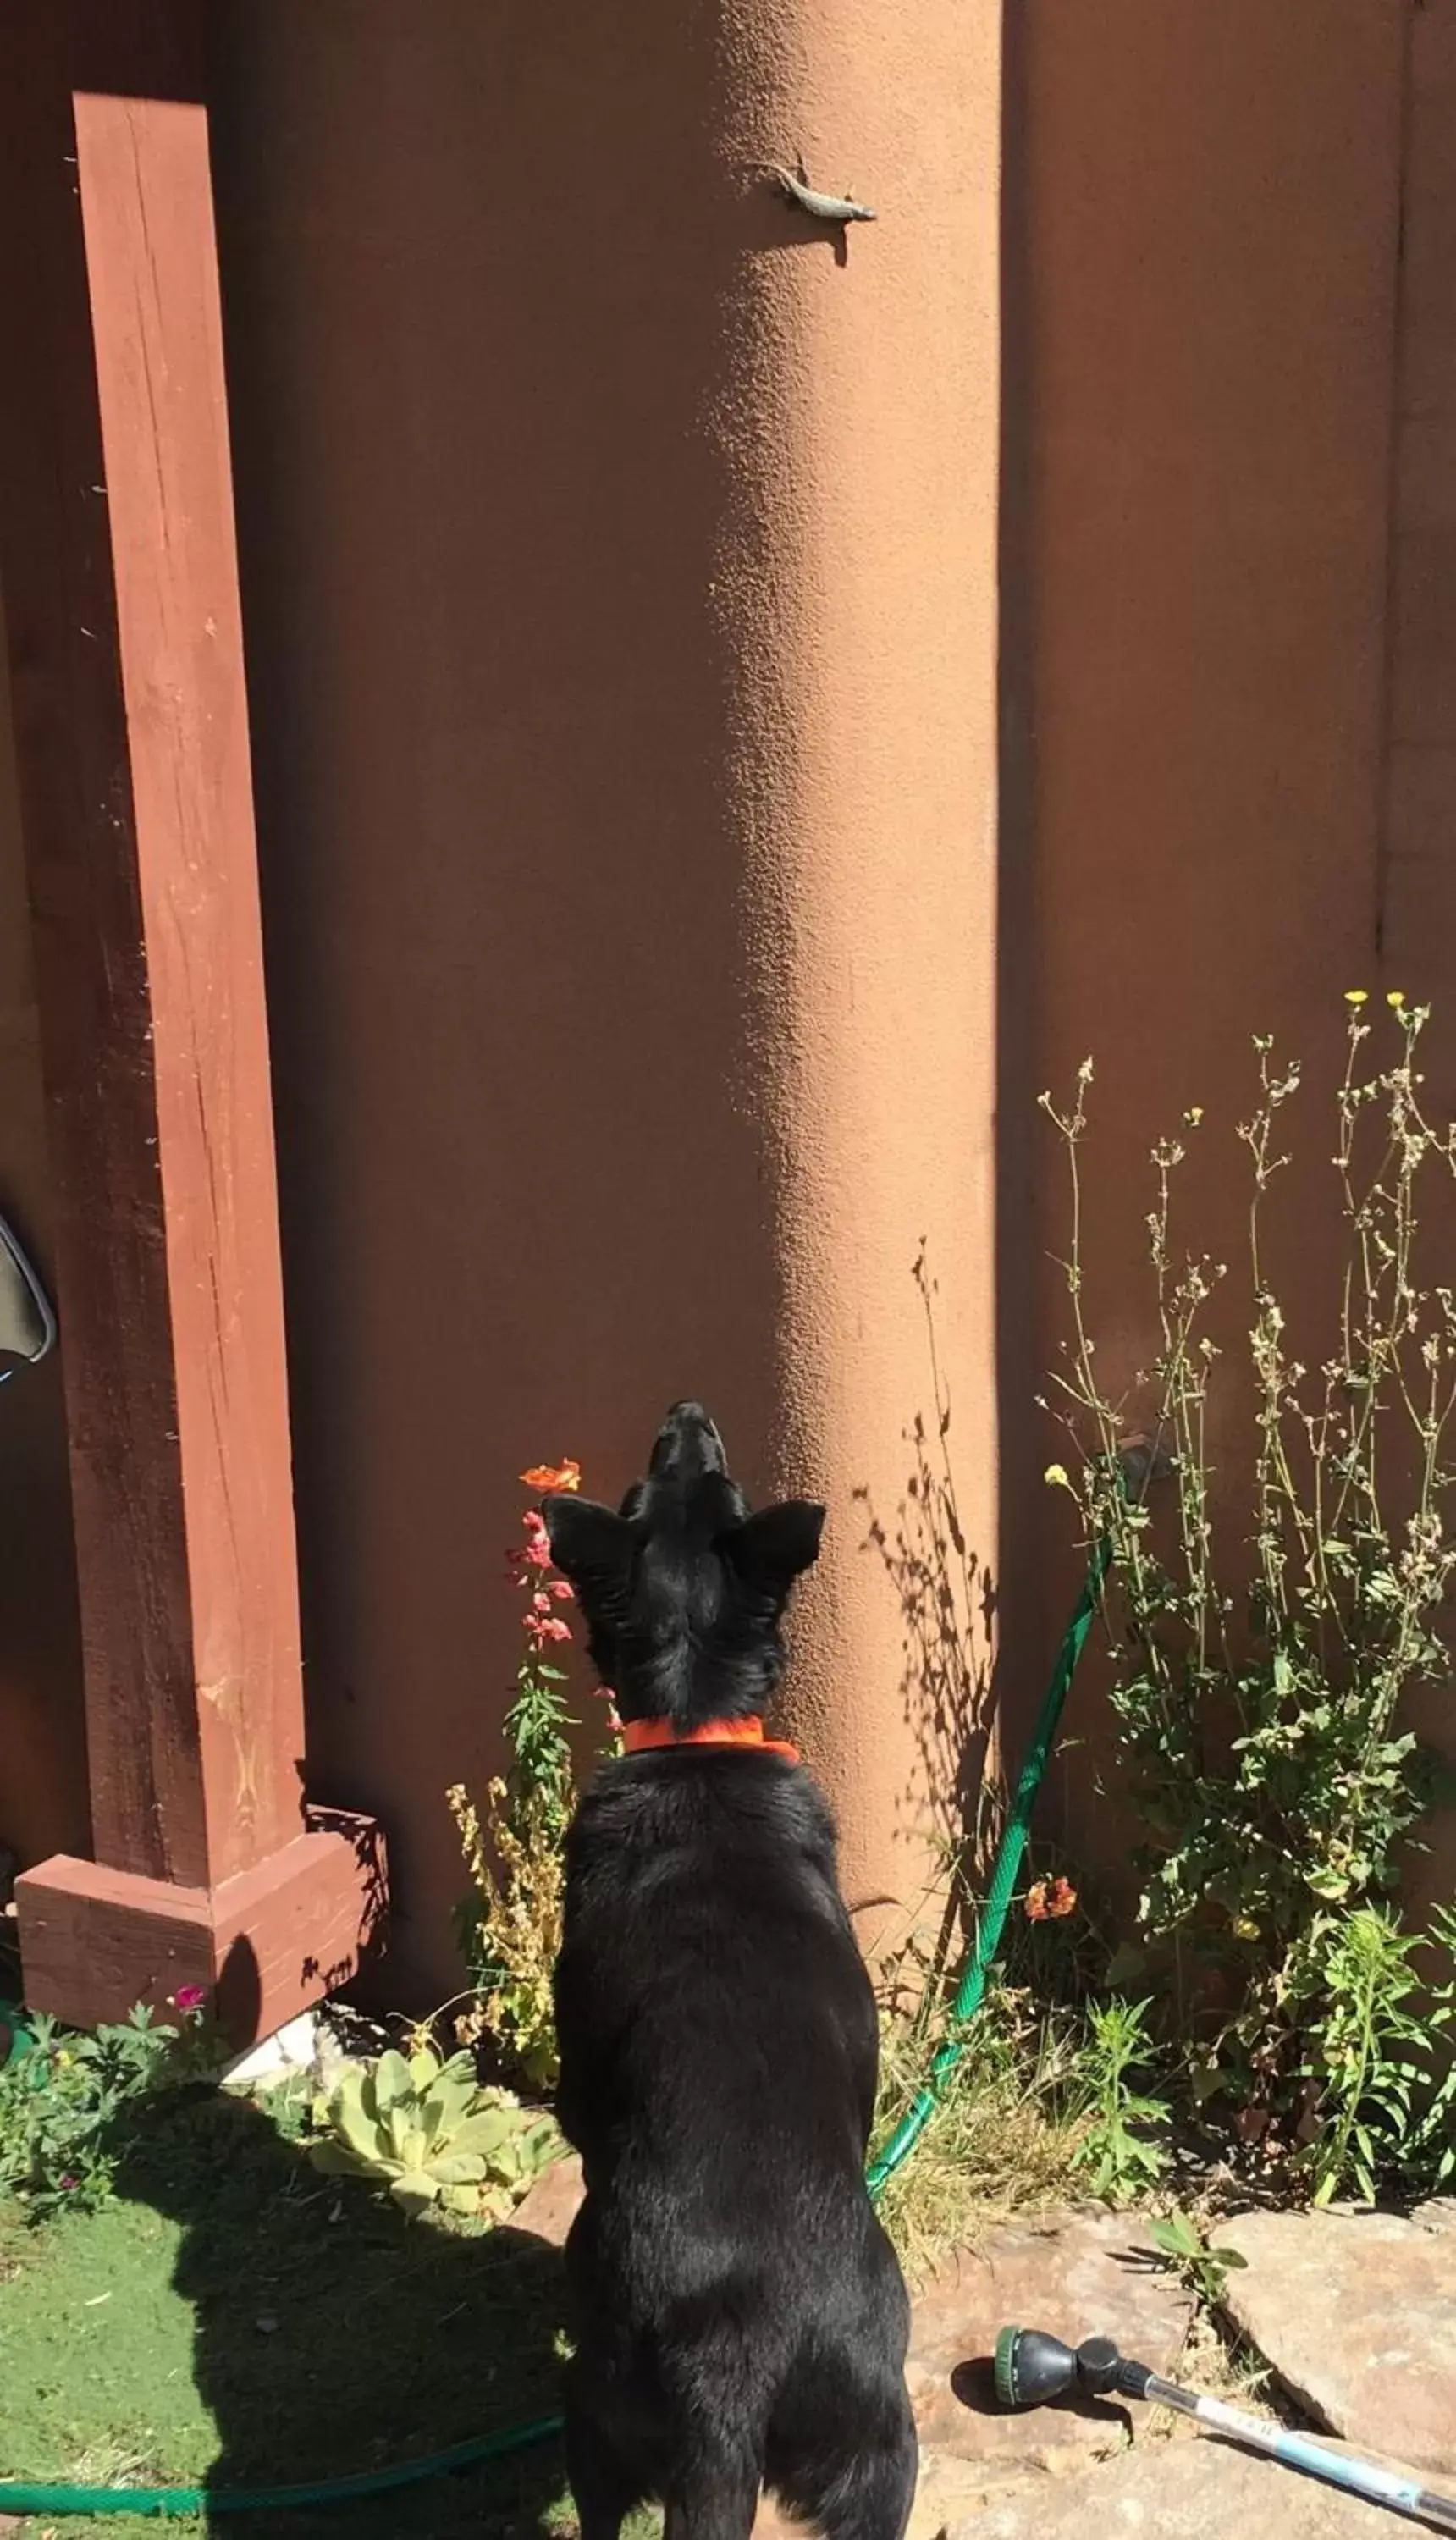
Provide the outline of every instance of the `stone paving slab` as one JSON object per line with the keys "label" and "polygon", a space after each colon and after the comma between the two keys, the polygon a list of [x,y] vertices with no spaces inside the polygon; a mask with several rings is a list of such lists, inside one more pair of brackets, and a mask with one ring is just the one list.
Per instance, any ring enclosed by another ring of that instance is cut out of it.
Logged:
{"label": "stone paving slab", "polygon": [[[1003,2499],[1017,2483],[1005,2470],[923,2449],[921,2454],[917,2489],[904,2540],[942,2540],[942,2535],[965,2524],[968,2533],[983,2527],[976,2518],[990,2503]],[[792,2519],[766,2493],[760,2499],[751,2540],[814,2540],[809,2526]],[[1038,2487],[1045,2492],[1049,2479],[1045,2473],[1038,2475]]]}
{"label": "stone paving slab", "polygon": [[967,2459],[922,2446],[916,2494],[904,2540],[940,2540],[941,2534],[975,2516],[1011,2490],[1028,2472],[1005,2462]]}
{"label": "stone paving slab", "polygon": [[1122,2448],[1132,2426],[1126,2405],[1085,2401],[1076,2408],[1056,2405],[1023,2414],[1002,2411],[995,2402],[991,2364],[998,2332],[1005,2325],[1043,2328],[1075,2345],[1092,2333],[1110,2335],[1125,2353],[1166,2376],[1174,2376],[1191,2321],[1193,2303],[1166,2271],[1147,2262],[1145,2229],[1137,2219],[1092,2208],[1057,2213],[993,2231],[975,2250],[963,2252],[934,2280],[914,2305],[907,2381],[924,2449],[979,2466],[987,2494],[1013,2478],[1037,2472],[1064,2472]]}
{"label": "stone paving slab", "polygon": [[562,2246],[585,2194],[580,2157],[573,2153],[553,2162],[539,2174],[509,2218],[509,2227],[534,2233],[558,2248]]}
{"label": "stone paving slab", "polygon": [[1456,2233],[1381,2213],[1257,2213],[1218,2225],[1217,2240],[1239,2251],[1247,2267],[1228,2276],[1224,2301],[1229,2315],[1311,2418],[1359,2448],[1384,2449],[1439,2482],[1456,2475]]}
{"label": "stone paving slab", "polygon": [[[1125,2352],[1167,2375],[1175,2371],[1191,2320],[1192,2302],[1165,2272],[1147,2262],[1144,2235],[1137,2220],[1089,2207],[1058,2211],[993,2231],[975,2250],[958,2253],[914,2301],[907,2379],[922,2445],[921,2480],[907,2540],[931,2540],[1026,2478],[1070,2475],[1125,2446],[1131,2434],[1130,2413],[1122,2405],[1094,2403],[1010,2415],[995,2405],[991,2366],[997,2332],[1006,2324],[1045,2327],[1074,2343],[1094,2332],[1113,2335]],[[561,2245],[582,2198],[581,2165],[574,2155],[544,2172],[514,2212],[511,2225]],[[766,2499],[755,2526],[756,2540],[776,2540],[789,2528]]]}
{"label": "stone paving slab", "polygon": [[1036,2481],[948,2528],[947,2540],[1386,2540],[1412,2526],[1391,2513],[1227,2444],[1206,2439],[1183,2443],[1145,2442],[1117,2459],[1056,2483]]}

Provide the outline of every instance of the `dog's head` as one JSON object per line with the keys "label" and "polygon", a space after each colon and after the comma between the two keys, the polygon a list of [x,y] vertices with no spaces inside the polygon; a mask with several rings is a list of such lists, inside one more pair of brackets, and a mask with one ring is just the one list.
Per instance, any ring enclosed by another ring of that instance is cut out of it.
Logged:
{"label": "dog's head", "polygon": [[669,1411],[654,1446],[647,1476],[630,1489],[619,1512],[567,1494],[547,1496],[542,1509],[554,1563],[576,1589],[593,1661],[623,1720],[665,1717],[679,1731],[712,1719],[745,1717],[764,1709],[784,1669],[781,1623],[793,1583],[817,1557],[825,1511],[797,1500],[752,1513],[744,1494],[728,1475],[722,1436],[702,1405],[684,1401]]}

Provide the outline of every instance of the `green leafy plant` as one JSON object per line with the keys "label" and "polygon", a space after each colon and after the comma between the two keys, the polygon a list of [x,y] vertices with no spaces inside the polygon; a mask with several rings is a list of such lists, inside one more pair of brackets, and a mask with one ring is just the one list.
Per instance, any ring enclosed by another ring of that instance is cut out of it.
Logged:
{"label": "green leafy plant", "polygon": [[1166,2165],[1161,2146],[1133,2131],[1137,2127],[1165,2127],[1170,2116],[1166,2101],[1134,2088],[1134,2077],[1153,2064],[1154,2052],[1145,2023],[1148,2002],[1133,2005],[1116,1998],[1088,2008],[1088,2032],[1077,2057],[1072,2094],[1085,2122],[1075,2157],[1078,2168],[1091,2173],[1092,2193],[1115,2203],[1130,2201],[1155,2183]]}
{"label": "green leafy plant", "polygon": [[174,1999],[175,2022],[158,2020],[146,2006],[137,2006],[124,2022],[104,2024],[91,2033],[68,2029],[46,2014],[34,2015],[29,2043],[0,2072],[0,2194],[12,2195],[34,2222],[62,2211],[92,2211],[109,2197],[127,2132],[142,2105],[162,2090],[210,2068],[215,2059],[201,1987],[182,1987]]}
{"label": "green leafy plant", "polygon": [[[522,1654],[504,1729],[510,1757],[507,1773],[489,1782],[483,1812],[459,1783],[447,1793],[471,1881],[471,1892],[457,1912],[457,1930],[474,2000],[456,2021],[456,2036],[465,2045],[490,2037],[512,2067],[535,2088],[550,2088],[557,2069],[551,1974],[560,1948],[565,1887],[564,1842],[575,1794],[574,1760],[568,1732],[576,1725],[565,1706],[565,1675],[545,1654],[573,1638],[561,1606],[572,1602],[570,1583],[553,1572],[544,1522],[537,1509],[524,1514],[525,1544],[507,1555],[512,1584],[528,1591]],[[542,1492],[578,1489],[581,1468],[571,1459],[558,1466],[532,1466],[520,1479]]]}
{"label": "green leafy plant", "polygon": [[1084,1992],[1107,1955],[1102,1936],[1052,1862],[1032,1881],[1010,1921],[979,2008],[968,2020],[953,2015],[963,1963],[958,1953],[982,1904],[971,1867],[974,1844],[941,1841],[935,1873],[875,1950],[880,2054],[878,2095],[870,2148],[877,2156],[922,2092],[938,2050],[954,2039],[960,2057],[936,2090],[934,2112],[913,2152],[887,2178],[877,2208],[912,2285],[922,2282],[993,2216],[1056,2204],[1076,2191],[1075,2153],[1085,2131],[1079,2059],[1086,2033]]}
{"label": "green leafy plant", "polygon": [[[1324,1965],[1330,2008],[1312,2041],[1306,2075],[1320,2121],[1304,2160],[1317,2206],[1344,2192],[1372,2203],[1383,2180],[1398,2179],[1420,2192],[1443,2187],[1456,2172],[1456,2070],[1446,2042],[1456,2038],[1456,1980],[1434,1987],[1422,2007],[1421,1976],[1413,1963],[1422,1937],[1403,1932],[1393,1911],[1368,1905],[1333,1922]],[[1438,1907],[1429,1936],[1456,1968],[1456,1914]]]}
{"label": "green leafy plant", "polygon": [[328,2174],[373,2177],[407,2211],[418,2213],[437,2205],[450,2212],[499,2219],[509,2212],[561,2144],[551,2119],[527,2116],[511,2092],[480,2087],[468,2050],[444,2059],[433,2046],[421,2043],[407,2056],[392,2047],[371,2064],[351,2062],[342,2067],[327,2097],[314,2112],[322,2132],[309,2150],[313,2166]]}
{"label": "green leafy plant", "polygon": [[[1274,1280],[1271,1194],[1290,1160],[1282,1145],[1301,1075],[1258,1038],[1254,1108],[1238,1130],[1250,1164],[1244,1306],[1232,1315],[1215,1309],[1227,1265],[1174,1243],[1174,1185],[1204,1115],[1190,1109],[1181,1136],[1155,1146],[1148,1236],[1156,1345],[1129,1399],[1111,1399],[1100,1375],[1082,1261],[1082,1155],[1092,1064],[1085,1061],[1069,1110],[1042,1099],[1063,1139],[1071,1175],[1070,1335],[1054,1379],[1077,1459],[1049,1473],[1075,1495],[1086,1529],[1112,1538],[1113,1702],[1128,1785],[1149,1838],[1142,1859],[1141,1940],[1167,1979],[1178,2031],[1196,2033],[1198,2090],[1230,2106],[1244,2139],[1306,2165],[1327,2197],[1343,2185],[1370,2193],[1382,2137],[1374,2104],[1381,1982],[1390,1996],[1390,1954],[1372,1925],[1351,1919],[1395,1894],[1402,1847],[1429,1805],[1432,1771],[1405,1718],[1411,1691],[1449,1678],[1442,1610],[1456,1571],[1449,1430],[1456,1399],[1456,1294],[1425,1273],[1418,1205],[1430,1174],[1448,1190],[1456,1177],[1456,1127],[1426,1117],[1416,1055],[1428,1015],[1392,993],[1395,1055],[1372,1064],[1363,994],[1351,993],[1348,1058],[1334,1100],[1334,1193],[1347,1236],[1322,1348],[1301,1362]],[[1232,1484],[1213,1469],[1211,1411],[1226,1437],[1230,1396],[1253,1410],[1244,1539],[1231,1550]],[[1165,1450],[1175,1480],[1167,1507],[1123,1481],[1118,1452],[1134,1427]],[[1243,1370],[1219,1367],[1231,1325],[1248,1336]]]}
{"label": "green leafy plant", "polygon": [[1449,2190],[1456,2177],[1456,1910],[1443,1905],[1435,1909],[1423,1944],[1440,1952],[1448,1971],[1443,1980],[1428,1985],[1421,2013],[1411,2017],[1404,2040],[1406,2055],[1391,2058],[1397,2081],[1406,2086],[1396,2095],[1398,2133],[1390,2148],[1393,2169],[1408,2195],[1426,2195]]}
{"label": "green leafy plant", "polygon": [[1237,2249],[1211,2245],[1192,2219],[1179,2208],[1168,2215],[1153,2220],[1147,2228],[1154,2247],[1177,2275],[1211,2308],[1217,2308],[1224,2298],[1228,2272],[1245,2268],[1248,2262]]}

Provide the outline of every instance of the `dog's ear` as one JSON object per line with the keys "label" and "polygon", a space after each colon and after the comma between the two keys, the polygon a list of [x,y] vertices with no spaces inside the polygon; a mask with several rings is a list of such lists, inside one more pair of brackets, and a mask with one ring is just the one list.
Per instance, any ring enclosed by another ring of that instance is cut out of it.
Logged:
{"label": "dog's ear", "polygon": [[601,1594],[624,1584],[631,1570],[636,1538],[631,1522],[607,1507],[567,1493],[552,1493],[542,1498],[541,1507],[553,1563],[574,1586]]}
{"label": "dog's ear", "polygon": [[800,1501],[791,1501],[761,1510],[720,1538],[719,1549],[748,1589],[784,1601],[797,1577],[817,1560],[826,1512],[821,1505]]}

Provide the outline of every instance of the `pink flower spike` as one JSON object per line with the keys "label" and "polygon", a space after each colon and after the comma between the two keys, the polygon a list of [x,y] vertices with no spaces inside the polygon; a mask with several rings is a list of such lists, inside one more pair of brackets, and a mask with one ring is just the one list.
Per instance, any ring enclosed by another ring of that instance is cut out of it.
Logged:
{"label": "pink flower spike", "polygon": [[549,1599],[544,1590],[539,1589],[533,1594],[532,1601],[533,1609],[538,1613],[546,1613],[549,1609]]}
{"label": "pink flower spike", "polygon": [[524,1588],[530,1586],[532,1572],[549,1569],[551,1565],[551,1553],[544,1537],[530,1539],[523,1547],[509,1547],[506,1554],[508,1576],[516,1586]]}
{"label": "pink flower spike", "polygon": [[570,1583],[562,1578],[555,1578],[550,1583],[550,1594],[558,1600],[571,1600],[574,1592]]}
{"label": "pink flower spike", "polygon": [[528,1535],[536,1539],[543,1539],[546,1534],[545,1521],[539,1511],[532,1508],[523,1513],[522,1522]]}

